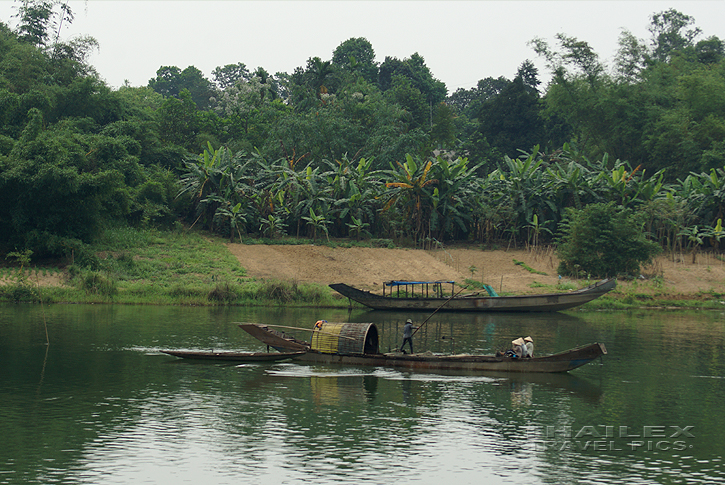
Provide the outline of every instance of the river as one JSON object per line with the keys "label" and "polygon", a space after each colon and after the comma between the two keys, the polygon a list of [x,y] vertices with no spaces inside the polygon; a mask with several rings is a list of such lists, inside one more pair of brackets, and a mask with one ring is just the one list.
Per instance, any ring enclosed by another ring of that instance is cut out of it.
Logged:
{"label": "river", "polygon": [[427,315],[321,309],[206,308],[98,305],[0,305],[0,484],[90,484],[175,483],[252,484],[341,483],[574,484],[725,483],[725,358],[725,316],[724,312],[588,312],[524,315],[481,315],[437,314],[414,336],[416,351],[490,353],[507,346],[514,337],[531,335],[540,356],[594,341],[605,342],[609,355],[564,375],[448,375],[288,363],[230,364],[189,362],[160,353],[159,349],[190,349],[262,351],[266,348],[237,327],[233,322],[253,322],[310,328],[316,320],[374,322],[380,329],[382,350],[400,345],[403,321],[411,315],[418,325]]}

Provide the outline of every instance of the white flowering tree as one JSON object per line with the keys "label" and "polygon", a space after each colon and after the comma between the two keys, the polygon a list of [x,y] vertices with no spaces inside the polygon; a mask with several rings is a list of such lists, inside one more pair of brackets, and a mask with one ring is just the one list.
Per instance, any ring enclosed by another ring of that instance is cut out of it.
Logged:
{"label": "white flowering tree", "polygon": [[[253,75],[246,79],[240,79],[234,84],[222,90],[218,90],[212,101],[215,113],[221,118],[225,120],[229,136],[239,143],[239,147],[251,151],[263,144],[269,130],[267,124],[271,121],[270,114],[276,112],[278,108],[270,107],[275,97],[275,82],[271,76],[265,76],[264,80],[259,76]],[[276,102],[279,107],[284,108],[281,102]]]}

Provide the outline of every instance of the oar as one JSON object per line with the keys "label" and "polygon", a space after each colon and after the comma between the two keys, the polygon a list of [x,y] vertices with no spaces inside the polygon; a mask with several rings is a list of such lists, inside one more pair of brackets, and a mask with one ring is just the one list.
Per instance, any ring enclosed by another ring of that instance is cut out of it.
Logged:
{"label": "oar", "polygon": [[411,333],[411,338],[416,334],[418,330],[424,326],[430,319],[433,315],[439,311],[444,306],[455,297],[459,295],[460,293],[466,289],[467,288],[461,288],[457,293],[453,294],[442,304],[433,312],[432,312],[420,326],[416,328],[412,334]]}

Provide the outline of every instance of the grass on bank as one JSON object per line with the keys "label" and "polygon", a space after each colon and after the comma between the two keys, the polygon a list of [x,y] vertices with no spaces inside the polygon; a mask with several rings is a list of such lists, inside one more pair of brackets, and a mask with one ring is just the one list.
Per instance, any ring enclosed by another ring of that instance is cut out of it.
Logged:
{"label": "grass on bank", "polygon": [[[123,228],[106,231],[98,243],[74,254],[68,261],[44,262],[42,266],[36,266],[34,261],[20,269],[20,265],[0,267],[0,301],[25,302],[111,303],[141,304],[214,305],[348,307],[349,301],[336,295],[327,286],[276,280],[258,280],[248,277],[236,258],[226,248],[224,239],[200,232],[141,230]],[[583,306],[583,310],[638,308],[722,308],[725,304],[725,294],[710,291],[684,297],[666,292],[661,278],[654,277],[645,281],[619,285],[615,290]],[[534,282],[531,286],[539,293],[552,293],[573,290],[591,284],[586,280],[563,281],[556,285],[548,285]],[[338,247],[391,247],[391,240],[331,241],[322,244]],[[312,240],[280,239],[266,241],[248,239],[245,244],[311,244]],[[472,279],[466,279],[464,284],[473,290],[483,288],[482,284]],[[47,285],[48,277],[61,284]]]}
{"label": "grass on bank", "polygon": [[78,253],[64,267],[53,270],[60,275],[61,285],[40,285],[35,275],[42,271],[33,267],[29,269],[4,268],[0,276],[7,274],[0,288],[0,299],[6,301],[32,301],[80,303],[171,304],[192,305],[261,305],[292,304],[302,306],[341,306],[348,303],[334,298],[326,286],[311,284],[299,284],[293,281],[259,280],[248,278],[244,269],[226,247],[223,239],[206,234],[193,232],[122,229],[107,230],[101,240],[82,254]]}

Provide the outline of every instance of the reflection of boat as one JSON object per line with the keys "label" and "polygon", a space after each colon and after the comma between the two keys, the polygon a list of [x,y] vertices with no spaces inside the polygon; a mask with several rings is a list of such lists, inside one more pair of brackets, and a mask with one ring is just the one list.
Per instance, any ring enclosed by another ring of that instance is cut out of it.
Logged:
{"label": "reflection of boat", "polygon": [[313,363],[393,367],[415,370],[471,372],[517,372],[536,373],[565,372],[581,366],[606,353],[606,347],[600,343],[591,344],[548,356],[522,359],[509,357],[462,354],[455,355],[384,353],[379,352],[377,327],[371,323],[331,323],[320,321],[315,324],[310,342],[302,341],[261,324],[241,323],[240,327],[259,340],[281,352],[300,352],[292,356],[293,360]]}
{"label": "reflection of boat", "polygon": [[254,353],[246,352],[238,352],[224,351],[220,352],[206,351],[185,351],[163,350],[161,352],[174,356],[189,359],[220,360],[243,362],[251,362],[278,361],[287,359],[305,352],[258,352]]}
{"label": "reflection of boat", "polygon": [[[616,280],[606,279],[584,288],[569,292],[532,295],[504,296],[485,294],[478,292],[449,298],[440,296],[440,290],[436,292],[438,296],[429,297],[428,285],[434,285],[434,288],[440,288],[441,282],[418,282],[396,281],[387,282],[383,285],[405,289],[404,295],[390,293],[388,296],[375,294],[342,283],[329,285],[332,289],[354,301],[371,308],[381,310],[431,311],[439,309],[443,311],[476,312],[539,312],[558,311],[578,306],[598,298],[616,287]],[[415,288],[419,285],[418,296],[415,295]],[[409,296],[407,288],[411,289]]]}
{"label": "reflection of boat", "polygon": [[601,386],[593,383],[574,374],[567,373],[527,374],[505,374],[487,373],[486,375],[490,377],[498,377],[508,382],[513,392],[527,386],[533,385],[535,390],[547,389],[563,391],[592,402],[598,402],[603,393]]}

